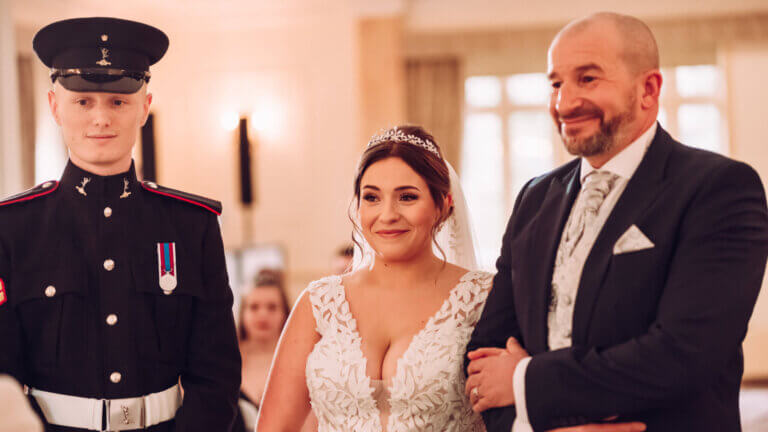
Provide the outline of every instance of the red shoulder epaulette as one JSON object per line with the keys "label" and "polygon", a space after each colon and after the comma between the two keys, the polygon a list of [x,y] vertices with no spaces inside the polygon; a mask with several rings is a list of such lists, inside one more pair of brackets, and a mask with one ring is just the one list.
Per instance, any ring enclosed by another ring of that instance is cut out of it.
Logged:
{"label": "red shoulder epaulette", "polygon": [[50,194],[56,190],[59,185],[59,181],[47,181],[30,189],[15,195],[6,198],[0,202],[0,207],[31,200]]}
{"label": "red shoulder epaulette", "polygon": [[2,278],[0,278],[0,306],[4,304],[7,300],[7,296],[5,290],[5,286]]}
{"label": "red shoulder epaulette", "polygon": [[217,215],[221,215],[222,211],[222,204],[218,201],[210,199],[200,196],[164,187],[149,181],[145,181],[141,183],[144,189],[155,194],[172,198],[192,204],[205,209]]}

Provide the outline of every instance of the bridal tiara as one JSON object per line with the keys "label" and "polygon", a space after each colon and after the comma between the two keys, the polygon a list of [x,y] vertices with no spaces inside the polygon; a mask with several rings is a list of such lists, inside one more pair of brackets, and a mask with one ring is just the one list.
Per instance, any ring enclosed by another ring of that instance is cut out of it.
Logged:
{"label": "bridal tiara", "polygon": [[420,147],[432,153],[441,160],[440,152],[432,141],[423,139],[411,134],[406,134],[397,128],[393,128],[384,132],[384,133],[373,136],[368,143],[367,149],[383,143],[388,142],[406,143]]}

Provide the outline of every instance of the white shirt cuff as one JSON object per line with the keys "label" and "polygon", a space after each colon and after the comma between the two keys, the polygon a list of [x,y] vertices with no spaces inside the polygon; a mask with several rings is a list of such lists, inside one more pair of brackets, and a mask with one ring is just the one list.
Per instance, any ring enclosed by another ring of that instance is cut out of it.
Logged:
{"label": "white shirt cuff", "polygon": [[513,424],[511,432],[534,432],[529,421],[525,396],[526,395],[525,386],[525,378],[528,365],[533,357],[525,357],[516,366],[513,377],[513,387],[515,398],[516,418]]}

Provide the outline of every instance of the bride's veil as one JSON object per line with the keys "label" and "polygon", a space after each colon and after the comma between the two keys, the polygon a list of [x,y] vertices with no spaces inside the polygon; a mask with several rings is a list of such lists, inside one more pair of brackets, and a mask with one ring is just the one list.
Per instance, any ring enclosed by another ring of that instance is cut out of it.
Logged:
{"label": "bride's veil", "polygon": [[[453,198],[454,211],[446,221],[436,235],[435,242],[440,248],[434,247],[437,257],[441,256],[440,249],[444,254],[447,262],[470,270],[478,269],[476,241],[472,227],[468,208],[458,175],[449,162],[445,161],[450,175],[450,191]],[[375,252],[365,239],[361,232],[357,229],[352,233],[357,246],[354,250],[351,272],[367,266],[372,269],[375,259]],[[359,213],[355,210],[351,212],[354,223],[359,227]]]}
{"label": "bride's veil", "polygon": [[437,233],[436,241],[445,253],[447,262],[471,270],[478,269],[477,251],[475,238],[468,207],[458,175],[452,165],[446,161],[450,174],[451,194],[453,198],[454,206],[453,214],[448,218],[441,230]]}

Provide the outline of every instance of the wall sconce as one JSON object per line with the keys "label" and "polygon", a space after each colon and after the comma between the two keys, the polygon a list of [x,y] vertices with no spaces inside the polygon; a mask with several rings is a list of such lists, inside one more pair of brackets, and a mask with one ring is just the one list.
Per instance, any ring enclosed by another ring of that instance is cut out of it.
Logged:
{"label": "wall sconce", "polygon": [[251,144],[250,133],[248,124],[249,120],[247,116],[242,114],[240,115],[233,111],[225,111],[220,116],[220,126],[225,130],[229,132],[238,131],[237,145],[238,165],[239,172],[240,200],[244,207],[248,207],[255,202],[252,170],[251,170],[254,154],[254,150]]}
{"label": "wall sconce", "polygon": [[283,116],[284,118],[282,107],[278,104],[272,103],[268,105],[262,105],[253,110],[250,116],[251,128],[255,131],[259,133],[259,136],[273,139],[280,136],[283,128]]}
{"label": "wall sconce", "polygon": [[249,121],[251,135],[258,134],[259,139],[272,140],[280,139],[283,135],[285,127],[286,113],[285,106],[280,101],[265,98],[256,105],[244,110],[239,111],[229,110],[223,111],[219,116],[219,124],[222,129],[226,131],[233,131],[237,129],[240,123],[240,118],[247,117]]}
{"label": "wall sconce", "polygon": [[246,117],[239,118],[239,142],[238,146],[239,162],[240,184],[240,192],[241,203],[248,208],[254,201],[253,186],[253,179],[251,167],[252,159],[252,149],[248,134],[248,121]]}
{"label": "wall sconce", "polygon": [[224,130],[229,131],[233,131],[238,128],[239,124],[240,116],[236,112],[232,111],[224,111],[220,116],[220,125]]}
{"label": "wall sconce", "polygon": [[259,98],[257,103],[249,109],[239,112],[227,109],[219,113],[219,126],[236,139],[239,185],[239,199],[241,203],[242,223],[242,239],[245,245],[254,241],[253,210],[258,201],[258,194],[256,166],[259,147],[262,143],[280,139],[283,135],[286,117],[285,105],[267,96]]}
{"label": "wall sconce", "polygon": [[232,118],[222,117],[222,125],[230,127],[232,131],[238,128],[237,148],[238,168],[240,192],[239,199],[241,203],[242,221],[242,238],[245,244],[250,244],[253,239],[253,206],[256,201],[256,188],[254,184],[254,176],[252,171],[253,161],[256,156],[256,146],[252,146],[249,136],[248,119],[246,116],[235,117],[236,121],[235,128],[231,128]]}

